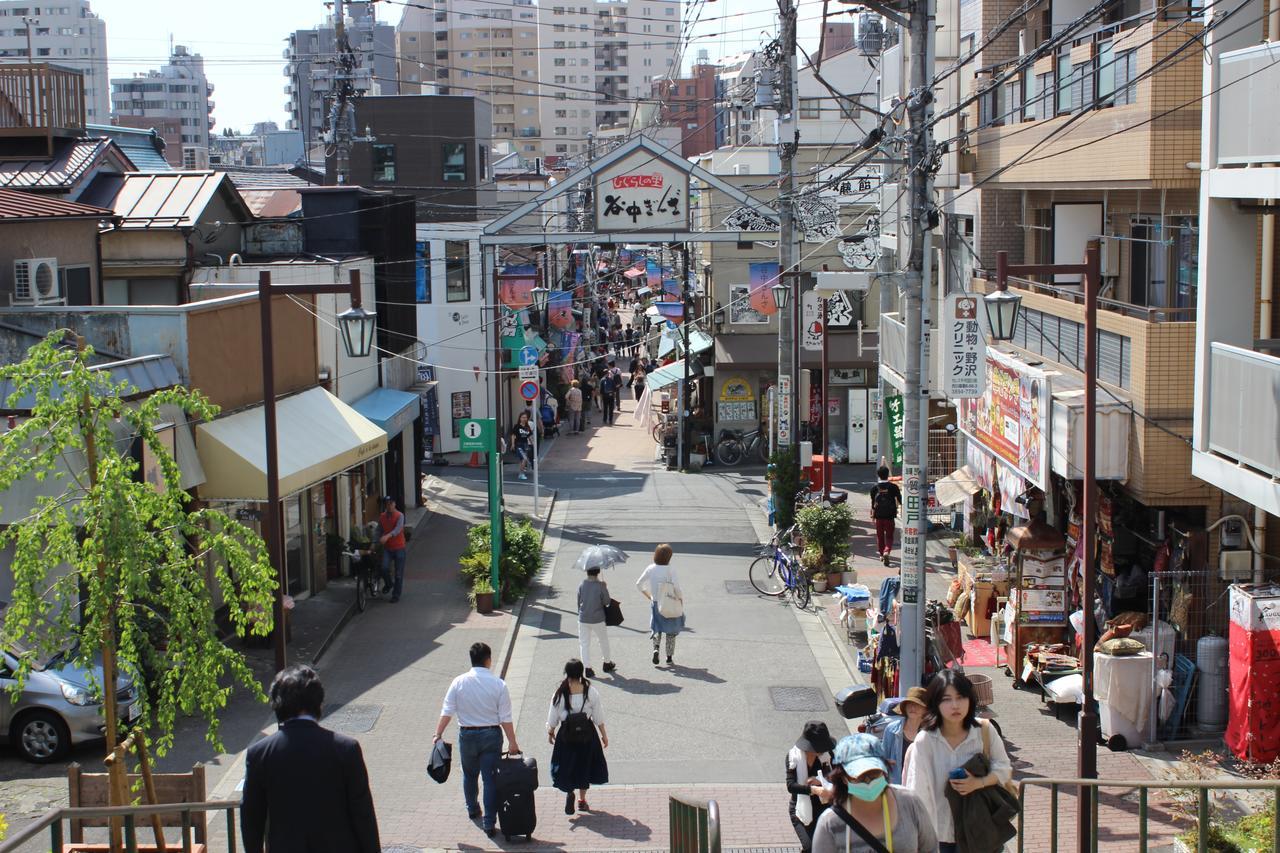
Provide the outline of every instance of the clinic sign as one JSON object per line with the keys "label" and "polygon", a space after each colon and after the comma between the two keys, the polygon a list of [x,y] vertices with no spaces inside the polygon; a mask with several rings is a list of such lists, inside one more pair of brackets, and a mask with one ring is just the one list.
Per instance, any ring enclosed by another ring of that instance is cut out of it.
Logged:
{"label": "clinic sign", "polygon": [[655,156],[648,150],[638,149],[595,175],[594,195],[596,231],[608,232],[686,231],[689,227],[689,176],[681,169]]}
{"label": "clinic sign", "polygon": [[985,346],[980,317],[980,297],[970,293],[954,293],[946,295],[941,332],[943,339],[943,367],[944,395],[949,399],[971,399],[981,397],[985,386]]}

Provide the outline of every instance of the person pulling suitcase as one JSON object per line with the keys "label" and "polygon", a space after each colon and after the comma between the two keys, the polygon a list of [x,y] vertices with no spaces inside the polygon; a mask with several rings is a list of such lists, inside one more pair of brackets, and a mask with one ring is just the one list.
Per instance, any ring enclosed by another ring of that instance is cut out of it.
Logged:
{"label": "person pulling suitcase", "polygon": [[[508,786],[498,780],[500,776],[509,777],[513,774],[504,771],[509,761],[517,761],[521,753],[512,719],[512,706],[508,688],[502,680],[491,671],[492,651],[486,643],[476,642],[469,649],[471,669],[455,678],[446,692],[432,745],[441,740],[453,717],[457,715],[459,726],[459,747],[463,777],[463,793],[469,817],[473,820],[481,819],[486,836],[492,837],[496,834],[499,815],[500,789]],[[483,782],[483,812],[478,797],[479,782]],[[508,759],[502,752],[504,732],[506,736]],[[533,788],[536,788],[536,762],[533,766]]]}

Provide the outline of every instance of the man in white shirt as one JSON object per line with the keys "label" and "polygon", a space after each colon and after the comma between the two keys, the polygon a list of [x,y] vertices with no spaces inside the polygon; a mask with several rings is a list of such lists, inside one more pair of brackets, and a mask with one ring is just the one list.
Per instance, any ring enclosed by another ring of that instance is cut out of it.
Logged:
{"label": "man in white shirt", "polygon": [[490,838],[496,833],[497,807],[497,793],[494,783],[494,771],[502,754],[503,734],[505,731],[509,754],[515,755],[520,753],[512,717],[512,705],[508,689],[504,682],[490,670],[492,654],[488,644],[476,642],[469,649],[472,668],[453,680],[444,698],[441,714],[432,743],[440,740],[453,717],[458,718],[464,796],[469,816],[474,820],[482,816],[478,795],[478,784],[482,779],[484,788],[483,811],[483,828]]}

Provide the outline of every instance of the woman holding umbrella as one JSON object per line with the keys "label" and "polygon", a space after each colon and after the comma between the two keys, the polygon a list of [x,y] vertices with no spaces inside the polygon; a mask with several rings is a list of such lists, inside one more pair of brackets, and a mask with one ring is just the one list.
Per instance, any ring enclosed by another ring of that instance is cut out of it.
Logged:
{"label": "woman holding umbrella", "polygon": [[602,581],[600,575],[602,569],[626,559],[625,553],[612,546],[593,545],[586,548],[577,563],[577,569],[586,571],[587,577],[580,585],[577,592],[577,605],[580,654],[587,678],[595,678],[595,673],[590,664],[591,641],[593,634],[600,645],[603,659],[602,669],[608,674],[617,668],[611,659],[605,612],[611,601],[607,585]]}

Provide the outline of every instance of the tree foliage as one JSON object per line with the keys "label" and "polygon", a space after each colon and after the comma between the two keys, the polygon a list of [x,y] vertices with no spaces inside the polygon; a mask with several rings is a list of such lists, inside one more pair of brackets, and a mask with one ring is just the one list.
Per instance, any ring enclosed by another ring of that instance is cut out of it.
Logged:
{"label": "tree foliage", "polygon": [[[29,351],[25,361],[0,368],[16,399],[31,399],[31,416],[0,437],[0,501],[17,482],[29,478],[49,486],[23,519],[0,532],[0,546],[13,546],[13,589],[0,637],[45,656],[61,652],[92,672],[100,656],[105,664],[103,680],[112,684],[113,659],[138,688],[142,724],[153,733],[159,754],[171,747],[176,715],[200,713],[208,722],[207,739],[219,747],[218,718],[238,682],[265,699],[243,655],[221,640],[214,610],[219,597],[233,634],[268,633],[276,578],[260,536],[220,511],[194,508],[182,488],[179,467],[157,432],[174,406],[193,422],[214,418],[218,409],[198,392],[180,388],[163,390],[138,400],[125,400],[134,390],[89,365],[92,349],[65,347],[62,331],[55,331]],[[131,448],[141,440],[160,467],[158,484],[143,482]],[[27,655],[17,676],[21,685],[33,662]],[[106,691],[105,701],[115,703],[115,689]]]}

